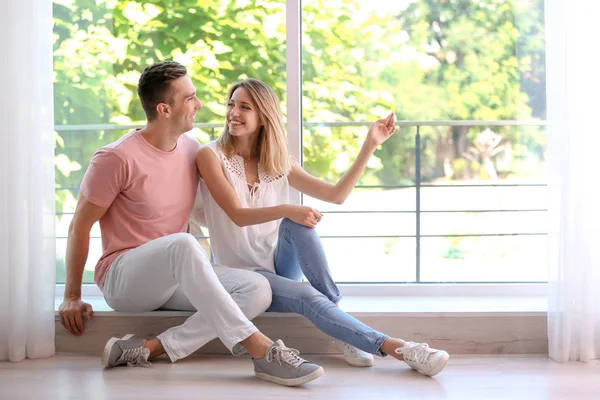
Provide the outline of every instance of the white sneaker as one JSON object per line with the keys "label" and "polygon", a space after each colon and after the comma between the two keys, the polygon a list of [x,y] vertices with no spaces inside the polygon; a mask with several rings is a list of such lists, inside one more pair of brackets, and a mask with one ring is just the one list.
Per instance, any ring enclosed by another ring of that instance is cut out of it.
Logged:
{"label": "white sneaker", "polygon": [[406,363],[412,368],[420,372],[425,375],[434,376],[443,370],[449,359],[449,355],[446,351],[429,348],[428,344],[424,343],[410,342],[406,342],[404,347],[395,349],[396,354],[402,354]]}
{"label": "white sneaker", "polygon": [[330,341],[333,347],[334,347],[342,353],[346,362],[350,365],[357,367],[369,367],[374,365],[374,359],[373,355],[363,351],[342,341],[332,337],[330,337]]}

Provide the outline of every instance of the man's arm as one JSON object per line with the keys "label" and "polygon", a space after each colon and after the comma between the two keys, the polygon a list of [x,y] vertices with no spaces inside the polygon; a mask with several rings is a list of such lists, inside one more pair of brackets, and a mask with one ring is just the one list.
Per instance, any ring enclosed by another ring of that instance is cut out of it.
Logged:
{"label": "man's arm", "polygon": [[90,304],[86,303],[81,300],[81,289],[83,273],[88,255],[91,228],[106,212],[108,208],[101,207],[93,204],[80,194],[72,222],[69,227],[66,254],[66,282],[63,302],[59,308],[59,313],[62,325],[74,335],[81,335],[84,331],[82,316],[85,311],[89,321],[93,314],[93,310]]}

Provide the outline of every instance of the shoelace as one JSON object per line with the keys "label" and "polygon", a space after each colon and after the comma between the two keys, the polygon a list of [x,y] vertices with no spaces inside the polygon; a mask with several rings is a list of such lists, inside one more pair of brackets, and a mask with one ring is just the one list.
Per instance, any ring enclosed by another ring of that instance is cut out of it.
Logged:
{"label": "shoelace", "polygon": [[348,351],[353,355],[358,355],[361,351],[357,348],[348,344],[349,343],[344,342],[340,340],[333,340],[332,338],[332,342],[336,345],[341,346]]}
{"label": "shoelace", "polygon": [[354,355],[358,355],[360,350],[357,348],[346,343],[343,343],[344,346],[350,353]]}
{"label": "shoelace", "polygon": [[282,365],[282,362],[287,364],[294,368],[300,367],[299,366],[306,361],[297,355],[300,353],[297,349],[290,348],[286,347],[282,347],[272,346],[266,356],[266,361],[271,362],[273,359],[281,365]]}
{"label": "shoelace", "polygon": [[122,354],[117,361],[118,365],[119,363],[126,362],[129,367],[144,367],[148,368],[152,366],[152,365],[147,359],[149,355],[149,350],[148,350],[142,346],[137,347],[124,349]]}
{"label": "shoelace", "polygon": [[396,354],[401,354],[407,359],[422,364],[426,364],[430,353],[428,344],[424,343],[407,342],[402,348],[395,349]]}

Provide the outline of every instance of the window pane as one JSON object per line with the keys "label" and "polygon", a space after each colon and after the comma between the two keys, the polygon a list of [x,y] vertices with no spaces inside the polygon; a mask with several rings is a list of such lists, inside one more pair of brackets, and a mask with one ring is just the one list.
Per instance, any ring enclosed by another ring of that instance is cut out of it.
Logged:
{"label": "window pane", "polygon": [[313,207],[321,211],[330,211],[334,212],[347,211],[416,211],[416,195],[414,186],[408,188],[358,188],[353,191],[342,205],[338,205],[318,200],[308,196],[304,196],[303,201],[305,205]]}
{"label": "window pane", "polygon": [[[83,280],[84,283],[93,283],[94,268],[98,260],[102,254],[102,249],[101,240],[98,236],[90,240],[89,255],[84,269]],[[56,261],[57,265],[56,274],[56,283],[65,283],[65,258],[67,241],[66,236],[57,236],[56,243]]]}
{"label": "window pane", "polygon": [[493,182],[484,182],[480,185],[467,186],[459,184],[455,184],[451,181],[446,185],[438,185],[434,187],[421,187],[421,210],[426,211],[449,211],[472,210],[545,210],[547,206],[547,186],[508,186],[498,182],[500,186],[483,186]]}
{"label": "window pane", "polygon": [[542,126],[451,126],[421,127],[421,179],[423,184],[432,185],[539,185],[545,183],[546,173],[545,155],[546,151],[546,129]]}
{"label": "window pane", "polygon": [[[197,115],[197,124],[213,123],[217,125],[197,129],[193,133],[203,144],[220,133],[225,113],[225,99],[228,88],[236,81],[250,77],[259,79],[269,84],[283,102],[286,92],[285,0],[263,0],[203,2],[182,2],[162,0],[121,0],[95,1],[75,0],[69,2],[55,1],[53,5],[54,23],[54,117],[56,128],[56,152],[57,218],[62,218],[61,213],[73,211],[79,185],[91,157],[98,148],[121,137],[129,128],[113,128],[120,125],[142,125],[146,119],[137,96],[136,89],[140,73],[147,66],[157,61],[174,60],[185,64],[198,92],[198,96],[204,107]],[[101,246],[99,241],[93,241],[89,263],[96,256]],[[57,264],[61,265],[65,253],[57,252]],[[85,274],[84,280],[89,283],[91,275]],[[84,128],[80,125],[102,125]]]}
{"label": "window pane", "polygon": [[[546,180],[545,82],[544,1],[508,2],[499,0],[435,2],[419,0],[406,1],[358,0],[339,2],[324,0],[303,0],[302,5],[302,115],[303,119],[302,144],[304,168],[316,176],[334,183],[345,173],[357,155],[371,123],[393,111],[402,124],[394,135],[376,151],[359,183],[363,186],[392,187],[389,191],[356,190],[348,200],[352,205],[332,206],[304,196],[304,203],[323,210],[366,211],[421,211],[417,221],[422,235],[446,235],[528,233],[545,234]],[[426,271],[427,265],[444,253],[447,239],[423,237],[421,243],[421,278],[436,281],[496,281],[545,279],[534,266],[524,264],[512,274],[491,274],[483,276],[475,269],[446,268],[438,277],[435,268]],[[390,214],[374,218],[326,215],[318,233],[348,232],[377,236],[399,232],[396,228],[410,223],[408,214]],[[461,265],[491,254],[485,247],[496,244],[504,250],[492,257],[496,266],[514,262],[518,256],[536,255],[544,259],[544,246],[532,245],[524,254],[520,246],[511,249],[512,237],[482,237],[462,240],[470,244],[469,257]],[[482,121],[480,126],[426,125],[431,121],[465,121]],[[542,120],[530,126],[514,126],[502,120],[528,121]],[[418,198],[414,187],[417,174],[422,185]],[[540,237],[527,237],[523,242],[535,242]],[[431,252],[438,242],[444,249]],[[347,255],[346,263],[351,263],[353,255]],[[389,268],[400,268],[403,262]],[[465,271],[474,274],[465,278]]]}
{"label": "window pane", "polygon": [[336,281],[343,282],[414,282],[416,278],[416,272],[414,266],[416,261],[415,252],[415,238],[345,238],[341,239],[325,238],[322,240],[332,274]]}
{"label": "window pane", "polygon": [[407,236],[414,236],[416,232],[415,225],[415,213],[361,213],[351,212],[349,213],[325,213],[322,220],[317,226],[317,230],[320,236]]}
{"label": "window pane", "polygon": [[547,238],[544,234],[537,236],[507,236],[485,237],[451,237],[421,238],[421,282],[540,282],[547,281]]}
{"label": "window pane", "polygon": [[425,236],[436,235],[507,234],[545,234],[547,231],[547,215],[545,211],[542,212],[511,212],[459,213],[421,213],[421,234]]}
{"label": "window pane", "polygon": [[[337,122],[334,127],[330,120],[324,120],[318,123],[306,123],[310,128],[304,127],[302,136],[303,150],[303,165],[306,171],[317,177],[330,181],[337,181],[348,169],[360,150],[360,146],[366,137],[370,124],[362,124],[362,126],[353,126],[350,120],[345,127],[342,122]],[[413,186],[415,181],[415,127],[399,127],[396,133],[385,145],[380,148],[370,160],[364,173],[359,180],[358,185],[371,186]],[[308,101],[305,97],[303,104]]]}

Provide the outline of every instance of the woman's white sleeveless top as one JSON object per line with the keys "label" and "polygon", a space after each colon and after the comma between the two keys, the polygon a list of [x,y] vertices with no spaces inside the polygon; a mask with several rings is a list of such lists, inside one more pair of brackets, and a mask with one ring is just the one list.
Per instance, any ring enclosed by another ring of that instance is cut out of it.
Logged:
{"label": "woman's white sleeveless top", "polygon": [[[204,206],[207,228],[209,229],[210,243],[215,263],[230,267],[253,270],[264,270],[275,272],[274,265],[274,254],[277,244],[279,227],[281,220],[272,221],[262,224],[240,227],[235,224],[216,202],[210,193],[203,179],[200,179],[200,189]],[[243,208],[256,208],[269,207],[288,203],[289,195],[289,186],[287,175],[273,177],[266,175],[259,164],[258,169],[259,184],[251,189],[247,183],[243,158],[237,154],[228,159],[215,142],[211,142],[206,145],[217,155],[227,179],[236,192]]]}

